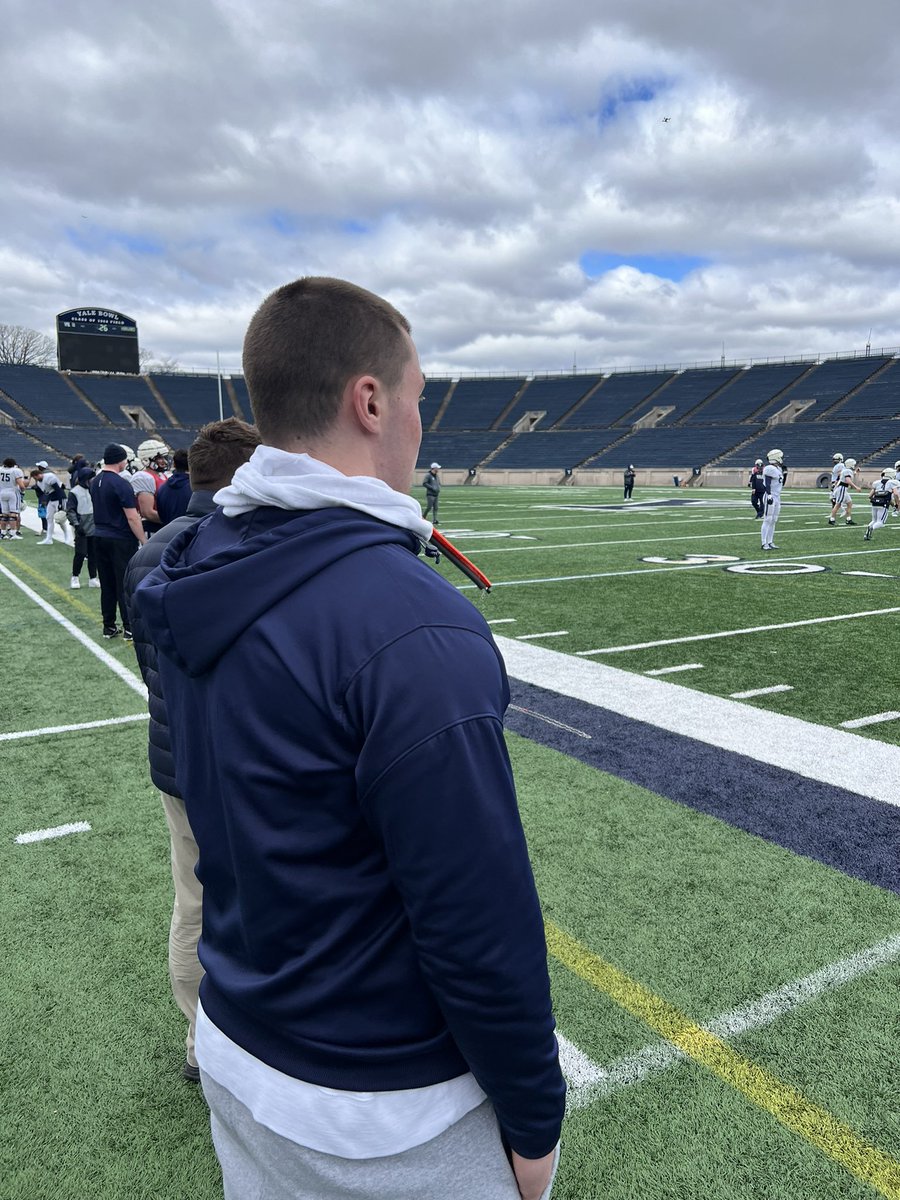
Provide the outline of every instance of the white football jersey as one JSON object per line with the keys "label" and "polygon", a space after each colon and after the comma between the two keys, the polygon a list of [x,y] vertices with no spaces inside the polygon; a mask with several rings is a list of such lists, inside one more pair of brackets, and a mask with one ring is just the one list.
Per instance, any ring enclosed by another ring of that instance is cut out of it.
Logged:
{"label": "white football jersey", "polygon": [[839,483],[843,486],[848,486],[853,482],[854,476],[854,471],[843,463],[839,478]]}
{"label": "white football jersey", "polygon": [[764,479],[770,480],[769,490],[773,498],[779,498],[781,494],[783,481],[783,474],[780,468],[773,464],[769,464],[763,468],[763,473]]}
{"label": "white football jersey", "polygon": [[844,465],[842,462],[834,463],[831,473],[831,481],[832,489],[838,483],[841,471],[843,470]]}
{"label": "white football jersey", "polygon": [[24,473],[20,468],[16,467],[8,468],[4,467],[0,467],[0,490],[10,490],[17,487],[17,480],[24,478]]}

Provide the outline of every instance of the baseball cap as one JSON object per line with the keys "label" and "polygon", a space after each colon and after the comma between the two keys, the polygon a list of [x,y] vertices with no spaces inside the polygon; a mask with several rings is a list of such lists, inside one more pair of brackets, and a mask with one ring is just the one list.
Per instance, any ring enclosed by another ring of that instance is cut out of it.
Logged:
{"label": "baseball cap", "polygon": [[48,469],[49,464],[46,460],[36,461],[35,466],[38,468],[44,469]]}
{"label": "baseball cap", "polygon": [[441,469],[441,464],[440,464],[436,462],[432,462],[430,466],[430,469]]}

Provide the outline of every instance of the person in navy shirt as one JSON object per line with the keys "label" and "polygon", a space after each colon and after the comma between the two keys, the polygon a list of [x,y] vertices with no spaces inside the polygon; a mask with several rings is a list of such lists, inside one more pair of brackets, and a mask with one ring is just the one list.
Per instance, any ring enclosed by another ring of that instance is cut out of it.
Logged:
{"label": "person in navy shirt", "polygon": [[[126,465],[127,452],[120,444],[109,444],[104,451],[102,469],[95,477],[90,487],[95,526],[95,553],[101,588],[101,609],[104,638],[113,638],[122,633],[127,641],[132,639],[124,592],[124,575],[129,560],[146,538],[137,509],[135,496],[130,484],[120,476]],[[121,629],[116,623],[117,607],[122,621]]]}
{"label": "person in navy shirt", "polygon": [[156,506],[161,525],[164,526],[181,516],[187,511],[192,492],[190,480],[188,451],[184,449],[176,449],[173,453],[173,472],[167,480],[159,489],[156,495]]}

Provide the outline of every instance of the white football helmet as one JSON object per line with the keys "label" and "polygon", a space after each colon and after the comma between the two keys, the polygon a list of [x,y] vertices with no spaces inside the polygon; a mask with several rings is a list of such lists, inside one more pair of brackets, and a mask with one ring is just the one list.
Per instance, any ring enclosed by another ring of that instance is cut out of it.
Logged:
{"label": "white football helmet", "polygon": [[756,459],[754,465],[758,467],[764,465],[763,460],[761,459]]}
{"label": "white football helmet", "polygon": [[770,450],[767,455],[768,463],[776,465],[782,465],[784,457],[783,451],[779,449]]}
{"label": "white football helmet", "polygon": [[161,470],[168,465],[168,456],[171,452],[167,444],[160,439],[153,437],[142,442],[138,447],[137,454],[141,467],[146,468],[154,464],[159,465],[159,460],[162,460]]}
{"label": "white football helmet", "polygon": [[898,460],[894,465],[894,469],[897,471],[900,471],[900,460]]}
{"label": "white football helmet", "polygon": [[135,451],[125,443],[119,442],[126,454],[126,466],[128,471],[133,473],[140,469],[140,465],[136,459]]}
{"label": "white football helmet", "polygon": [[843,461],[843,455],[840,453],[835,453],[833,456],[833,462],[837,463]]}
{"label": "white football helmet", "polygon": [[881,473],[881,478],[886,480],[889,479],[897,479],[897,470],[893,468],[885,468]]}
{"label": "white football helmet", "polygon": [[852,471],[856,470],[857,464],[857,460],[848,457],[845,461],[845,466]]}

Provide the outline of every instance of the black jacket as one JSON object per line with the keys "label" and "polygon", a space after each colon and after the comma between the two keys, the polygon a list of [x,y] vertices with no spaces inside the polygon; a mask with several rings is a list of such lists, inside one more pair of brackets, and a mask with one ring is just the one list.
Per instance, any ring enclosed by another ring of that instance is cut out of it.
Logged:
{"label": "black jacket", "polygon": [[159,679],[156,648],[150,640],[144,623],[132,599],[139,584],[159,563],[168,544],[184,530],[191,527],[197,520],[216,511],[212,492],[198,491],[192,494],[186,513],[157,531],[131,559],[126,570],[124,584],[126,603],[130,616],[135,649],[141,674],[147,687],[150,717],[149,732],[149,762],[152,782],[159,790],[180,798],[175,779],[175,770],[172,756],[168,722]]}

